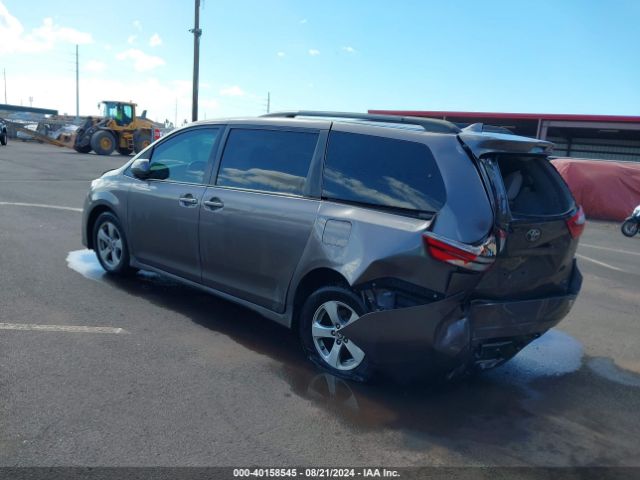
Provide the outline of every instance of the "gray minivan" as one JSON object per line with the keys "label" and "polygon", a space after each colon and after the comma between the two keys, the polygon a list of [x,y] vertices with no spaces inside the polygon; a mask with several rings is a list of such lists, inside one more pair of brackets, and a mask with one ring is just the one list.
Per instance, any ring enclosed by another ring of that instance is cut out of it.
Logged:
{"label": "gray minivan", "polygon": [[548,158],[552,143],[484,130],[480,124],[461,129],[449,122],[419,118],[327,112],[288,112],[256,118],[196,122],[160,139],[122,166],[93,181],[85,202],[82,227],[83,243],[94,251],[107,273],[126,274],[141,269],[154,271],[243,305],[296,331],[311,361],[338,376],[364,381],[380,371],[408,377],[430,372],[451,375],[500,365],[568,315],[583,281],[573,256],[586,218]]}

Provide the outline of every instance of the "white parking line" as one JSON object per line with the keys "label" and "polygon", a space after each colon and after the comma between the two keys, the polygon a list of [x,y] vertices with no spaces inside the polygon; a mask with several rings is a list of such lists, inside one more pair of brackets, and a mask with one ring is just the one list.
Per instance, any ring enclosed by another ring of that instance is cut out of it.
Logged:
{"label": "white parking line", "polygon": [[624,270],[606,263],[604,262],[599,261],[586,256],[578,254],[576,254],[576,257],[578,257],[584,260],[586,260],[598,265],[617,271],[628,273]]}
{"label": "white parking line", "polygon": [[28,203],[14,202],[0,202],[0,205],[15,206],[35,207],[40,208],[56,209],[61,210],[71,211],[78,212],[82,212],[82,209],[80,208],[53,205],[39,204]]}
{"label": "white parking line", "polygon": [[107,327],[100,327],[61,325],[28,324],[27,324],[0,323],[0,330],[40,331],[73,333],[98,333],[119,334],[128,333],[125,329],[121,328]]}
{"label": "white parking line", "polygon": [[626,250],[623,250],[607,247],[598,246],[589,244],[581,243],[578,245],[590,248],[620,253],[637,256],[640,256],[640,252],[634,252]]}

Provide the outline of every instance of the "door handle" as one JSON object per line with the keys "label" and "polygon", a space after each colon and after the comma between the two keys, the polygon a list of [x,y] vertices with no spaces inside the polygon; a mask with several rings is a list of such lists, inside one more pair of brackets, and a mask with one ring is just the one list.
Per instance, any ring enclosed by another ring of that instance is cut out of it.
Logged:
{"label": "door handle", "polygon": [[209,209],[214,210],[220,209],[223,208],[224,204],[219,198],[215,197],[214,197],[209,200],[203,201],[203,205]]}
{"label": "door handle", "polygon": [[192,206],[197,204],[198,202],[199,201],[190,194],[182,195],[179,199],[180,204],[183,206]]}

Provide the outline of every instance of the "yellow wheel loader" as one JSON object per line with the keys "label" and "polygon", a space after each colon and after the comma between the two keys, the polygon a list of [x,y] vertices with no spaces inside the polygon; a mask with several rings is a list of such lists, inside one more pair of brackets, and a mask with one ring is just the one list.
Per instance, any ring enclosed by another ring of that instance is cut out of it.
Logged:
{"label": "yellow wheel loader", "polygon": [[153,140],[152,135],[154,124],[146,118],[146,109],[141,116],[136,117],[136,104],[132,103],[115,101],[104,101],[100,103],[103,113],[102,117],[88,117],[86,121],[76,132],[73,148],[80,153],[88,153],[93,150],[96,154],[109,155],[115,150],[122,155],[128,155],[133,152],[137,153],[148,146]]}

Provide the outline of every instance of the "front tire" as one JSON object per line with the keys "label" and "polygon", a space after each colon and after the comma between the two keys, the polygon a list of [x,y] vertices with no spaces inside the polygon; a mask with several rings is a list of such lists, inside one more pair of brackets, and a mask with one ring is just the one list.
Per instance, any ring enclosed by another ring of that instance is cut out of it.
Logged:
{"label": "front tire", "polygon": [[135,271],[130,265],[130,258],[126,235],[117,217],[113,213],[105,212],[98,217],[94,225],[93,232],[93,247],[99,262],[107,273],[117,275],[126,275]]}
{"label": "front tire", "polygon": [[621,231],[624,235],[628,237],[632,237],[636,235],[638,231],[638,222],[634,220],[627,220],[622,224],[621,229]]}
{"label": "front tire", "polygon": [[75,151],[76,151],[79,153],[87,154],[91,152],[91,146],[89,145],[85,145],[87,146],[75,146],[73,147]]}
{"label": "front tire", "polygon": [[104,130],[99,130],[92,135],[90,144],[92,149],[99,155],[110,155],[115,150],[116,146],[116,140],[113,134],[108,131]]}
{"label": "front tire", "polygon": [[6,131],[3,131],[0,135],[0,144],[4,146],[6,146],[8,142],[8,136]]}
{"label": "front tire", "polygon": [[367,312],[360,298],[351,291],[342,287],[333,286],[321,288],[308,297],[300,312],[299,323],[299,336],[304,349],[310,360],[320,367],[341,378],[363,382],[370,380],[373,375],[373,370],[365,353],[350,339],[342,335],[340,331],[343,327],[353,322]]}

